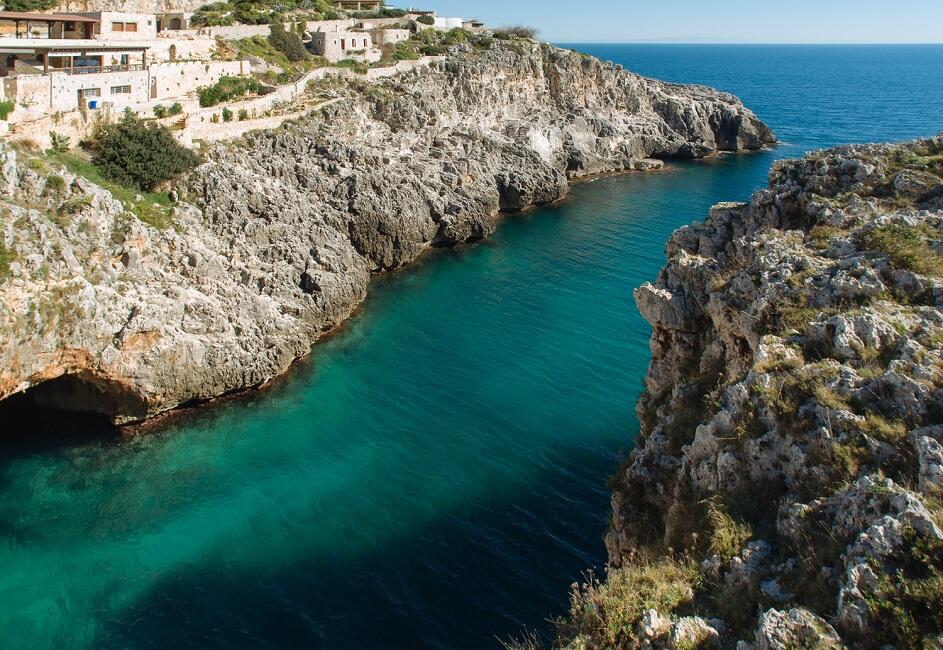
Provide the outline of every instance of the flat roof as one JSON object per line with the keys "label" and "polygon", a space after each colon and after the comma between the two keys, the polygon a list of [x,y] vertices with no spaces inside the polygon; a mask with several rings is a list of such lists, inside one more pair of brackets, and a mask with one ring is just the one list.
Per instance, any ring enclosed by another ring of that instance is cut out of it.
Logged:
{"label": "flat roof", "polygon": [[0,20],[28,21],[45,22],[85,22],[96,23],[101,22],[100,19],[74,14],[64,14],[48,13],[30,12],[0,11]]}
{"label": "flat roof", "polygon": [[0,51],[5,52],[27,50],[57,50],[106,51],[122,50],[137,51],[150,49],[151,45],[132,41],[110,43],[96,40],[82,39],[28,39],[7,37],[0,39]]}

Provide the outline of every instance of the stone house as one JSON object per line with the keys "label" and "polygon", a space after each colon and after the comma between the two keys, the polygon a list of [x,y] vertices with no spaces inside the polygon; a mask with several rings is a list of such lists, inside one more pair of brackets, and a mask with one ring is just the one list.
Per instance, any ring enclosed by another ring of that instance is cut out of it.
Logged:
{"label": "stone house", "polygon": [[373,38],[369,32],[338,29],[334,31],[317,31],[312,34],[311,46],[315,53],[332,62],[350,58],[373,58],[370,53],[375,53],[377,59],[379,54],[375,49]]}

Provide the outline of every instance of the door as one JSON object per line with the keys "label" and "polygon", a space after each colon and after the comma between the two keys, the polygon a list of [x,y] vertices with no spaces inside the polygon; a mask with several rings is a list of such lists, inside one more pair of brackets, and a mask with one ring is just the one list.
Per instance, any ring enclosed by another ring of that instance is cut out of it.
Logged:
{"label": "door", "polygon": [[158,91],[156,78],[151,78],[150,91],[150,99],[157,99]]}

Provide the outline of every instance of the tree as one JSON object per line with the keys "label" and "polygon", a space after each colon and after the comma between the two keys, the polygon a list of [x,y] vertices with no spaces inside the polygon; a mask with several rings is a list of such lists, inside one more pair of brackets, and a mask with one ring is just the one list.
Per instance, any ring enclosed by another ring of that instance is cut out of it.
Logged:
{"label": "tree", "polygon": [[146,124],[134,114],[127,113],[116,123],[104,125],[98,132],[92,144],[93,162],[105,177],[127,187],[144,191],[152,191],[163,182],[193,168],[200,162],[200,158],[193,152],[177,142],[167,127],[155,124]]}
{"label": "tree", "polygon": [[270,28],[270,34],[268,38],[270,42],[276,49],[282,53],[292,62],[296,62],[304,60],[309,55],[297,33],[285,31],[284,26],[280,23],[273,23]]}

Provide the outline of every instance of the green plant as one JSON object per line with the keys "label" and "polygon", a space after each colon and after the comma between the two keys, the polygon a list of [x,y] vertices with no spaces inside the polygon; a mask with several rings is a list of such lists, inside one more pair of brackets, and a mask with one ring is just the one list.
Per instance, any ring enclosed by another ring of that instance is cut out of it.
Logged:
{"label": "green plant", "polygon": [[896,268],[909,270],[925,275],[936,277],[943,277],[943,256],[932,247],[931,242],[940,238],[940,233],[927,226],[909,226],[896,224],[874,228],[861,236],[862,244],[867,248],[881,253],[887,256],[892,266]]}
{"label": "green plant", "polygon": [[240,109],[238,113],[238,117],[239,121],[244,121],[248,120],[250,116],[248,111],[245,109]]}
{"label": "green plant", "polygon": [[749,525],[734,520],[718,498],[715,497],[704,501],[710,533],[709,549],[711,553],[719,555],[725,563],[739,554],[753,536],[753,531]]}
{"label": "green plant", "polygon": [[178,102],[174,102],[176,103],[172,104],[169,110],[169,114],[172,116],[180,115],[183,111],[183,106]]}
{"label": "green plant", "polygon": [[65,189],[66,185],[64,179],[60,176],[56,174],[51,174],[46,179],[44,190],[47,194],[50,193],[59,196]]}
{"label": "green plant", "polygon": [[670,612],[692,601],[700,580],[698,566],[692,561],[666,558],[655,561],[641,560],[608,571],[607,581],[600,582],[591,578],[584,584],[572,587],[569,619],[561,623],[558,631],[562,639],[571,639],[578,636],[587,640],[586,647],[614,648],[630,647],[636,625],[647,610],[654,609],[663,612]]}
{"label": "green plant", "polygon": [[347,59],[336,62],[336,67],[349,69],[358,74],[365,74],[369,71],[369,67],[364,63],[351,59]]}
{"label": "green plant", "polygon": [[865,596],[873,618],[877,641],[891,643],[900,648],[926,648],[935,647],[934,639],[943,632],[943,620],[939,615],[943,608],[943,543],[908,528],[904,532],[900,552],[895,554],[892,566],[884,567],[874,564],[872,568],[879,578],[875,591]]}
{"label": "green plant", "polygon": [[50,151],[54,153],[62,153],[68,150],[70,146],[70,137],[54,132],[49,132],[50,142]]}
{"label": "green plant", "polygon": [[0,120],[6,120],[15,107],[15,103],[11,98],[6,100],[0,101]]}
{"label": "green plant", "polygon": [[104,127],[92,144],[93,163],[107,179],[132,188],[148,191],[152,190],[159,184],[192,168],[199,162],[199,158],[191,151],[177,142],[167,127],[155,124],[146,124],[136,117],[127,115],[118,122]]}
{"label": "green plant", "polygon": [[5,244],[0,240],[0,278],[6,278],[10,276],[10,268],[12,263],[15,259],[15,251],[6,248]]}
{"label": "green plant", "polygon": [[222,118],[223,122],[230,122],[233,120],[234,114],[232,110],[225,106],[222,110]]}
{"label": "green plant", "polygon": [[168,113],[168,109],[164,106],[160,104],[158,104],[153,107],[153,111],[155,118],[161,119],[167,117]]}
{"label": "green plant", "polygon": [[270,28],[270,33],[268,37],[269,42],[291,62],[296,62],[301,61],[308,57],[309,53],[304,46],[298,33],[291,31],[286,31],[284,27],[281,23],[273,23]]}
{"label": "green plant", "polygon": [[434,25],[435,21],[434,17],[430,15],[421,15],[416,20],[417,22],[429,26]]}
{"label": "green plant", "polygon": [[223,76],[213,85],[199,88],[198,92],[200,107],[210,107],[229,100],[242,97],[250,93],[259,93],[260,85],[256,79],[245,77]]}
{"label": "green plant", "polygon": [[211,115],[210,121],[214,124],[219,123],[220,119],[219,115],[215,113]]}

